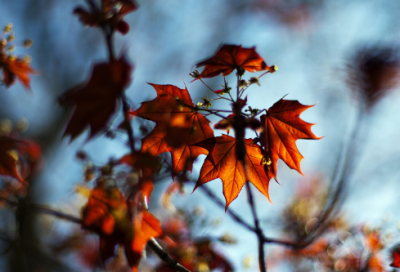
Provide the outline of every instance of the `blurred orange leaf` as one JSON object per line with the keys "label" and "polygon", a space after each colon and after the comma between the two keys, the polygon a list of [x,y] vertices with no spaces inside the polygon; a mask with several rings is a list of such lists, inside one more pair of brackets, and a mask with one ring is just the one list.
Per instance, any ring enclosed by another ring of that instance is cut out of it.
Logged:
{"label": "blurred orange leaf", "polygon": [[[21,157],[27,157],[28,160],[34,163],[37,161],[40,156],[41,152],[39,145],[31,141],[27,141],[19,140],[6,136],[0,136],[0,175],[10,176],[16,179],[25,184],[26,182],[24,178],[25,177],[20,168],[23,168],[25,165]],[[29,169],[30,171],[33,169]]]}
{"label": "blurred orange leaf", "polygon": [[137,267],[147,242],[153,237],[159,237],[162,233],[161,224],[154,216],[145,210],[141,211],[131,212],[132,208],[137,211],[138,207],[131,207],[126,200],[122,193],[116,188],[107,188],[100,182],[95,189],[91,190],[88,202],[82,210],[82,224],[83,228],[97,232],[100,237],[99,251],[103,262],[115,256],[115,247],[119,244],[124,245],[127,259],[133,271],[137,271]]}
{"label": "blurred orange leaf", "polygon": [[400,268],[400,247],[397,246],[392,252],[392,258],[393,260],[391,264],[390,265],[390,266],[398,268]]}
{"label": "blurred orange leaf", "polygon": [[249,48],[242,48],[241,45],[223,45],[216,53],[214,56],[204,61],[198,63],[196,66],[197,67],[205,66],[205,68],[201,74],[200,74],[199,78],[203,78],[214,77],[222,73],[223,76],[229,75],[234,69],[242,68],[247,71],[252,72],[266,70],[274,71],[272,67],[267,66],[263,59],[255,52],[255,47]]}
{"label": "blurred orange leaf", "polygon": [[30,81],[29,74],[36,75],[39,73],[32,68],[28,62],[20,58],[12,58],[0,53],[0,66],[3,70],[3,80],[6,86],[8,87],[14,84],[16,77],[26,87],[24,88],[30,89]]}
{"label": "blurred orange leaf", "polygon": [[73,113],[65,130],[64,135],[71,135],[71,141],[81,134],[88,125],[90,128],[90,133],[89,138],[91,138],[96,134],[106,127],[117,107],[121,95],[129,83],[132,66],[122,57],[119,59],[108,63],[101,63],[94,65],[90,79],[86,84],[77,86],[69,90],[62,95],[59,100],[62,105],[73,106]]}
{"label": "blurred orange leaf", "polygon": [[134,0],[101,0],[100,8],[96,8],[90,5],[90,10],[88,11],[84,8],[80,6],[74,9],[74,14],[76,14],[84,25],[92,27],[97,27],[102,26],[107,23],[113,28],[117,30],[123,34],[126,34],[129,30],[129,26],[123,19],[125,15],[136,10],[138,7]]}
{"label": "blurred orange leaf", "polygon": [[138,272],[138,265],[142,255],[144,249],[149,240],[153,237],[158,237],[163,233],[161,227],[161,222],[150,213],[144,210],[140,214],[135,217],[133,225],[134,225],[134,236],[130,245],[125,245],[125,250],[130,267],[131,265],[132,272]]}

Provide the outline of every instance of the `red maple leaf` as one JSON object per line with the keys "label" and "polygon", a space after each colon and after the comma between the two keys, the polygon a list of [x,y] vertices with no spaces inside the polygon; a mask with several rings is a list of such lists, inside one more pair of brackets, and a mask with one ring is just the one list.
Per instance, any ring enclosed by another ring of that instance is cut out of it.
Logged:
{"label": "red maple leaf", "polygon": [[[0,67],[3,71],[3,80],[7,88],[15,83],[16,78],[28,89],[30,89],[30,81],[29,74],[36,75],[39,73],[31,67],[28,61],[24,60],[24,59],[8,56],[1,52],[0,53]],[[1,45],[0,50],[2,50]]]}
{"label": "red maple leaf", "polygon": [[206,151],[200,147],[191,145],[213,136],[213,132],[209,125],[210,121],[201,114],[195,110],[190,96],[186,88],[182,89],[172,85],[163,85],[149,84],[154,87],[157,93],[157,97],[153,100],[142,103],[142,106],[136,111],[130,113],[132,114],[156,122],[156,126],[153,131],[142,140],[142,152],[146,151],[155,156],[165,152],[171,152],[173,163],[173,175],[185,170],[192,170],[193,162],[187,163],[188,159],[195,158],[202,154],[206,154]]}
{"label": "red maple leaf", "polygon": [[135,217],[133,225],[134,225],[134,237],[129,245],[129,247],[125,244],[125,250],[128,261],[132,269],[132,272],[138,272],[138,265],[141,258],[146,245],[151,238],[161,236],[162,232],[160,221],[156,218],[150,213],[144,210]]}
{"label": "red maple leaf", "polygon": [[263,131],[260,136],[261,143],[267,152],[268,156],[267,160],[269,165],[269,168],[275,177],[278,158],[282,159],[289,167],[296,170],[301,174],[300,166],[300,162],[303,157],[299,152],[296,146],[296,139],[319,139],[322,137],[317,137],[312,133],[311,128],[313,124],[303,121],[299,116],[302,112],[309,108],[314,107],[300,104],[298,101],[281,99],[268,109],[267,114],[261,116],[261,120]]}
{"label": "red maple leaf", "polygon": [[[33,163],[37,161],[40,156],[41,151],[39,146],[35,143],[31,141],[25,141],[16,139],[6,136],[0,136],[0,175],[4,175],[9,176],[15,178],[26,185],[25,176],[22,170],[28,167],[29,162]],[[30,169],[26,172],[30,172],[34,169]],[[29,168],[33,168],[33,166]]]}
{"label": "red maple leaf", "polygon": [[392,262],[390,265],[390,266],[398,268],[400,268],[400,247],[397,245],[392,251],[392,253],[391,253],[393,261]]}
{"label": "red maple leaf", "polygon": [[241,68],[250,72],[260,71],[265,70],[275,71],[274,68],[267,66],[263,59],[255,52],[255,47],[249,48],[242,48],[241,45],[223,45],[216,53],[214,56],[204,61],[198,63],[196,66],[197,67],[205,66],[205,68],[198,78],[214,77],[222,73],[223,76],[229,75],[232,71],[236,69]]}
{"label": "red maple leaf", "polygon": [[75,8],[74,13],[78,16],[80,20],[83,24],[91,27],[95,27],[102,26],[105,24],[109,24],[112,28],[117,30],[123,34],[126,34],[129,30],[129,26],[123,19],[125,15],[136,10],[139,6],[132,0],[101,0],[100,9],[90,4],[90,9],[88,12],[85,8],[78,6],[80,7]]}
{"label": "red maple leaf", "polygon": [[94,65],[90,79],[85,85],[79,85],[69,90],[62,95],[59,100],[62,105],[74,106],[73,113],[65,130],[64,135],[71,135],[71,141],[83,132],[88,125],[90,128],[90,133],[89,138],[91,138],[105,128],[113,115],[117,108],[120,97],[130,81],[130,76],[132,67],[123,56],[120,59],[106,63],[101,63]]}
{"label": "red maple leaf", "polygon": [[226,201],[226,209],[233,200],[237,197],[246,181],[250,182],[263,194],[270,200],[268,192],[268,187],[270,179],[274,177],[271,172],[264,172],[264,156],[259,145],[253,143],[252,139],[244,139],[245,152],[244,157],[244,163],[237,159],[237,145],[238,141],[233,137],[225,135],[220,137],[210,138],[193,145],[205,148],[209,152],[201,169],[199,178],[194,189],[214,179],[220,178],[223,183],[223,191]]}
{"label": "red maple leaf", "polygon": [[115,247],[119,244],[124,245],[127,259],[132,271],[136,271],[144,249],[148,241],[153,237],[159,237],[162,233],[161,224],[153,215],[145,210],[132,213],[132,208],[136,210],[132,203],[126,200],[122,193],[116,188],[106,188],[103,183],[98,183],[97,187],[92,190],[87,203],[82,210],[82,227],[86,229],[91,230],[99,234],[100,238],[100,242],[99,246],[101,259],[104,262],[115,256]]}

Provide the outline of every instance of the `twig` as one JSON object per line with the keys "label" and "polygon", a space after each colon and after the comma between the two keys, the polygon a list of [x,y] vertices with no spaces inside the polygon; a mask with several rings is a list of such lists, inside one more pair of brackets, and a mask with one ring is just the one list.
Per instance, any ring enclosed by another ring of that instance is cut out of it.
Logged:
{"label": "twig", "polygon": [[[305,247],[309,245],[310,244],[304,243],[298,243],[291,241],[282,240],[274,238],[270,238],[264,235],[263,236],[263,243],[272,244],[274,244],[284,246],[294,249],[300,249]],[[227,209],[227,214],[233,218],[238,224],[255,233],[256,233],[256,229],[249,224],[247,223],[238,215],[231,209]],[[198,189],[202,190],[204,193],[208,195],[210,199],[216,203],[217,205],[223,209],[225,209],[225,204],[208,188],[203,184],[202,186],[198,187]],[[196,181],[191,181],[194,182]]]}
{"label": "twig", "polygon": [[190,272],[189,270],[184,267],[180,264],[167,253],[158,243],[153,237],[148,243],[147,245],[157,254],[159,258],[165,262],[169,267],[176,270],[180,272]]}
{"label": "twig", "polygon": [[9,205],[13,207],[21,206],[20,207],[20,208],[27,209],[31,209],[31,210],[54,216],[60,218],[60,219],[64,219],[71,222],[79,224],[83,224],[81,219],[74,216],[70,215],[54,210],[43,205],[35,204],[24,205],[22,206],[16,201],[10,200],[4,197],[0,196],[0,200],[3,201]]}
{"label": "twig", "polygon": [[[254,228],[243,220],[242,218],[230,209],[228,209],[227,212],[236,222],[240,224],[244,227],[253,232],[256,232],[255,228]],[[209,196],[217,205],[224,209],[225,209],[225,204],[219,199],[217,197],[212,191],[203,184],[203,185],[198,188],[204,191],[203,192]]]}
{"label": "twig", "polygon": [[259,261],[260,271],[262,272],[267,272],[265,258],[264,245],[265,241],[263,233],[260,227],[260,225],[258,217],[256,211],[253,195],[251,191],[250,183],[246,180],[246,187],[248,195],[248,201],[253,215],[256,232],[258,240],[259,248]]}

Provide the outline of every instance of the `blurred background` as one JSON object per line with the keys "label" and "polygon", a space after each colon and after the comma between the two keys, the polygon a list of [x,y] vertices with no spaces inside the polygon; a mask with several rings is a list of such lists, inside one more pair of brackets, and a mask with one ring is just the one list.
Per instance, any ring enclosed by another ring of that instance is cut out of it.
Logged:
{"label": "blurred background", "polygon": [[[290,238],[282,226],[282,214],[297,196],[300,186],[328,186],[339,169],[347,169],[346,185],[340,199],[342,220],[352,226],[369,226],[382,229],[382,233],[392,235],[380,257],[386,265],[390,263],[389,248],[400,241],[398,201],[399,195],[400,133],[399,94],[397,84],[385,84],[396,76],[385,78],[391,67],[397,67],[400,32],[399,1],[372,1],[256,0],[170,1],[138,0],[139,9],[125,17],[131,29],[127,35],[116,34],[116,51],[126,50],[135,67],[132,82],[126,94],[134,107],[139,107],[141,102],[153,99],[157,93],[146,83],[171,84],[183,88],[185,83],[195,104],[207,95],[211,98],[213,94],[198,81],[191,83],[192,79],[189,75],[196,63],[214,54],[221,44],[236,44],[245,47],[254,47],[268,65],[277,65],[279,70],[260,79],[261,86],[252,86],[248,91],[248,104],[254,108],[267,109],[284,96],[306,105],[316,105],[300,116],[306,121],[317,124],[312,129],[315,135],[325,137],[318,141],[298,140],[297,145],[304,159],[301,164],[305,178],[287,167],[281,160],[278,164],[278,183],[271,181],[270,186],[271,205],[263,195],[256,193],[256,203],[262,226],[268,236],[276,238]],[[40,71],[40,75],[32,77],[31,92],[27,92],[19,82],[8,89],[0,86],[0,123],[9,120],[15,125],[22,117],[30,124],[22,136],[35,140],[43,147],[44,158],[40,173],[31,183],[29,201],[49,205],[68,213],[78,215],[86,200],[75,193],[75,187],[83,181],[82,163],[77,160],[75,154],[82,149],[92,157],[95,164],[105,164],[111,158],[118,158],[128,152],[123,139],[111,139],[99,136],[87,143],[87,133],[71,143],[61,136],[70,112],[58,106],[57,99],[63,92],[88,79],[92,65],[108,58],[101,31],[83,26],[72,12],[77,5],[85,5],[83,0],[54,1],[50,0],[25,0],[3,1],[0,10],[0,27],[12,22],[17,40],[33,39],[33,46],[29,49],[17,47],[16,54],[31,54],[33,67]],[[232,263],[236,271],[258,271],[256,236],[237,224],[199,189],[192,194],[193,185],[189,184],[185,195],[175,195],[172,201],[176,208],[198,211],[215,223],[201,230],[197,235],[216,237],[229,233],[237,240],[236,244],[215,243],[216,249]],[[46,234],[49,228],[60,236],[67,236],[76,226],[53,218],[30,215],[25,220],[22,232],[30,237],[32,248],[16,245],[1,258],[1,271],[61,271],[58,266],[70,271],[93,271],[76,261],[77,255],[67,253],[56,260],[47,257],[49,252],[45,245],[53,239]],[[157,184],[149,208],[161,219],[167,212],[158,200],[170,183],[170,179]],[[267,245],[267,264],[271,266],[271,271],[298,271],[293,266],[273,261],[281,247]],[[253,223],[245,192],[228,207],[239,214],[249,223]],[[3,229],[13,235],[16,227],[13,213],[5,209],[0,211]],[[207,184],[223,202],[221,180],[216,180]],[[221,76],[205,81],[216,91],[223,82]],[[193,180],[197,176],[205,156],[200,156],[193,171]],[[231,108],[222,99],[212,104],[217,108]],[[350,161],[345,159],[344,152],[353,145]],[[122,121],[122,116],[116,115],[114,125]],[[47,268],[39,268],[38,262],[48,263]],[[361,125],[358,113],[361,107],[363,116]],[[226,78],[234,83],[234,74]],[[219,120],[210,118],[213,124]]]}

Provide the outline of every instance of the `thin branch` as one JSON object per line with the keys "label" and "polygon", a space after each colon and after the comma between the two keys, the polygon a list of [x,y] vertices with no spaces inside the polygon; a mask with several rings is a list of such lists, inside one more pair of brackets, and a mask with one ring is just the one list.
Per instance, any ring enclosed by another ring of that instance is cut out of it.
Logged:
{"label": "thin branch", "polygon": [[129,112],[130,108],[128,103],[127,100],[125,93],[124,92],[121,96],[122,103],[122,107],[124,118],[124,127],[126,130],[128,135],[129,141],[129,146],[131,150],[131,153],[133,161],[134,161],[135,145],[135,141],[134,137],[133,128],[130,122],[129,117]]}
{"label": "thin branch", "polygon": [[[294,249],[300,249],[305,247],[309,245],[310,244],[304,243],[298,243],[291,241],[282,240],[273,238],[270,238],[264,235],[263,236],[263,243],[272,244],[274,244],[284,246]],[[256,233],[256,229],[246,222],[230,208],[230,209],[227,210],[227,214],[232,217],[232,219],[238,223],[240,225],[252,232]],[[203,184],[202,186],[198,187],[198,189],[202,190],[205,194],[209,196],[209,198],[217,204],[220,208],[225,209],[225,204],[207,187]],[[196,181],[191,181],[194,182]]]}
{"label": "thin branch", "polygon": [[260,271],[262,272],[267,272],[265,258],[264,245],[265,241],[263,233],[260,227],[259,219],[258,218],[254,201],[253,195],[251,191],[250,183],[246,180],[246,187],[248,195],[248,201],[253,215],[255,227],[259,245],[259,261]]}
{"label": "thin branch", "polygon": [[[254,228],[249,224],[245,222],[242,218],[230,209],[228,209],[227,212],[235,221],[244,227],[253,232],[256,232],[255,228]],[[200,189],[206,194],[219,206],[224,209],[225,209],[225,204],[219,199],[217,197],[212,191],[203,184],[203,185],[198,188]]]}
{"label": "thin branch", "polygon": [[205,83],[202,79],[203,78],[198,78],[210,91],[214,93],[214,90]]}
{"label": "thin branch", "polygon": [[[34,211],[39,212],[57,217],[61,219],[64,219],[71,222],[79,224],[82,224],[82,220],[72,215],[70,215],[54,210],[43,205],[35,204],[28,204],[30,205],[25,205],[21,206],[20,204],[20,208],[33,210]],[[0,200],[3,201],[9,205],[13,207],[15,207],[19,206],[19,202],[11,200],[0,196]]]}
{"label": "thin branch", "polygon": [[147,245],[157,254],[159,258],[165,262],[169,267],[176,270],[180,272],[191,272],[180,264],[167,253],[158,243],[153,237],[148,243]]}

